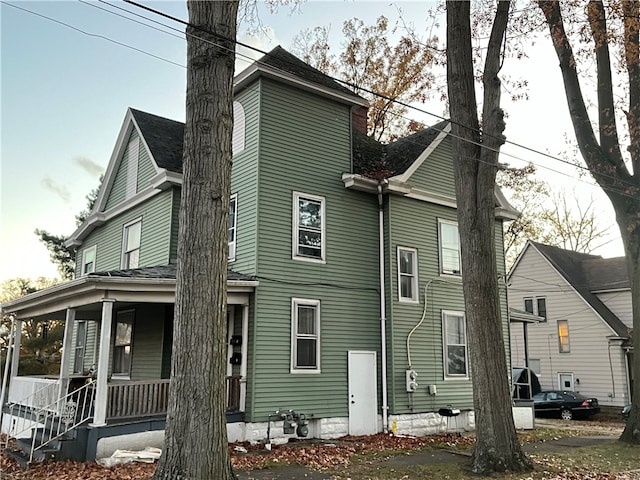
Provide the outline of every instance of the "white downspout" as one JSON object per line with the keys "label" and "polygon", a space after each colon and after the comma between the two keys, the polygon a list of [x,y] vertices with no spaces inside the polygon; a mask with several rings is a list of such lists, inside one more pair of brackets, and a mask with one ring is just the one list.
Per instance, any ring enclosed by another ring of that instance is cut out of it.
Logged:
{"label": "white downspout", "polygon": [[382,181],[378,182],[379,234],[379,262],[380,284],[380,317],[381,339],[381,368],[382,400],[383,432],[388,433],[388,404],[387,381],[386,335],[386,317],[385,286],[385,271],[384,266],[385,262],[384,247],[384,210],[382,190]]}

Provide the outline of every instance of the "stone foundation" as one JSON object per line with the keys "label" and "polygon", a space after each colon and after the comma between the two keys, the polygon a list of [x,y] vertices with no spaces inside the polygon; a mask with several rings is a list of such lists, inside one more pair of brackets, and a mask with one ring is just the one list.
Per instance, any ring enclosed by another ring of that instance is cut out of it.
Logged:
{"label": "stone foundation", "polygon": [[389,429],[396,434],[400,435],[423,436],[440,434],[450,432],[463,433],[461,432],[474,430],[475,426],[474,411],[462,411],[457,417],[444,417],[435,412],[431,412],[412,414],[389,415]]}

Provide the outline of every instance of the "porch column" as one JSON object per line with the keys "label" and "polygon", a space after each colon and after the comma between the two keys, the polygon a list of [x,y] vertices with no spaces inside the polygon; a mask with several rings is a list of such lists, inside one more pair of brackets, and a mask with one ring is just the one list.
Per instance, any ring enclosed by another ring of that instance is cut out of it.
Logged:
{"label": "porch column", "polygon": [[11,373],[10,378],[16,377],[18,375],[18,371],[20,351],[21,345],[22,329],[23,321],[16,318],[15,325],[15,331],[14,338],[13,353],[11,367]]}
{"label": "porch column", "polygon": [[248,333],[249,311],[249,305],[243,305],[242,318],[242,333],[241,356],[242,360],[240,372],[241,376],[240,383],[240,403],[239,408],[241,412],[245,411],[247,372],[247,367],[248,359],[247,355],[248,349]]}
{"label": "porch column", "polygon": [[61,399],[66,395],[67,381],[69,376],[71,352],[73,351],[72,340],[73,332],[75,321],[76,310],[72,308],[68,308],[66,312],[65,327],[63,341],[63,348],[60,368],[59,383],[60,381],[58,398]]}
{"label": "porch column", "polygon": [[114,299],[103,299],[102,308],[102,315],[100,337],[99,350],[94,408],[94,417],[92,426],[102,426],[106,424],[107,399],[107,383],[109,363],[109,354],[111,342],[112,318]]}

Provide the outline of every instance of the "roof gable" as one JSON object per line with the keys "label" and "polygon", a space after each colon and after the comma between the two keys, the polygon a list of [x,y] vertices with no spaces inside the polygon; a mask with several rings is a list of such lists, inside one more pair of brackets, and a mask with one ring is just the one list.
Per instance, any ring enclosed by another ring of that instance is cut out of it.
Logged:
{"label": "roof gable", "polygon": [[[598,261],[606,260],[599,256],[571,251],[552,246],[530,241],[525,245],[525,249],[530,246],[536,249],[569,284],[602,319],[618,336],[625,337],[629,335],[629,331],[625,324],[594,294],[591,291],[591,286],[589,282],[589,275],[585,275],[583,265],[595,260]],[[513,272],[517,266],[516,263],[511,271]]]}

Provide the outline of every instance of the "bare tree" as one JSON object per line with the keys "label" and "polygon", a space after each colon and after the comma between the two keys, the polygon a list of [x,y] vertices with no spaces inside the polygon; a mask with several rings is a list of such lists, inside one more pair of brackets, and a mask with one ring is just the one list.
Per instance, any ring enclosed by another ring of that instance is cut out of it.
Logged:
{"label": "bare tree", "polygon": [[178,262],[174,330],[169,401],[164,451],[154,476],[156,480],[194,479],[203,480],[229,480],[233,478],[228,449],[225,408],[225,367],[227,256],[227,231],[232,153],[233,91],[234,58],[238,1],[201,1],[193,0],[188,3],[186,120],[184,141],[182,198],[179,221]]}
{"label": "bare tree", "polygon": [[[550,32],[550,36],[558,58],[564,84],[567,101],[578,145],[583,158],[592,175],[605,192],[613,206],[625,250],[627,268],[630,281],[633,315],[633,327],[632,342],[636,349],[640,346],[640,40],[640,2],[629,0],[614,0],[605,5],[602,1],[589,1],[587,8],[587,27],[581,30],[581,39],[590,38],[589,50],[582,49],[581,55],[589,57],[596,69],[597,116],[598,138],[594,131],[579,81],[578,64],[558,1],[538,1]],[[620,440],[640,445],[640,355],[635,353],[633,357],[634,382],[632,391],[633,407]],[[624,97],[629,103],[623,106],[616,103],[614,75],[622,80]],[[618,126],[617,113],[623,111],[628,130]],[[612,57],[609,50],[610,42],[619,53],[620,63],[616,64],[616,54]],[[621,145],[628,141],[627,152],[623,152]]]}
{"label": "bare tree", "polygon": [[486,54],[483,76],[483,106],[481,131],[474,86],[474,70],[472,52],[470,2],[448,0],[447,6],[447,80],[452,126],[458,220],[461,245],[462,266],[464,274],[462,278],[472,371],[473,393],[477,438],[472,460],[472,469],[475,473],[486,474],[497,471],[525,471],[533,469],[518,441],[513,420],[499,298],[495,245],[494,191],[499,151],[505,140],[503,133],[505,126],[500,101],[501,84],[498,75],[500,69],[501,53],[508,21],[510,1],[498,2]]}

